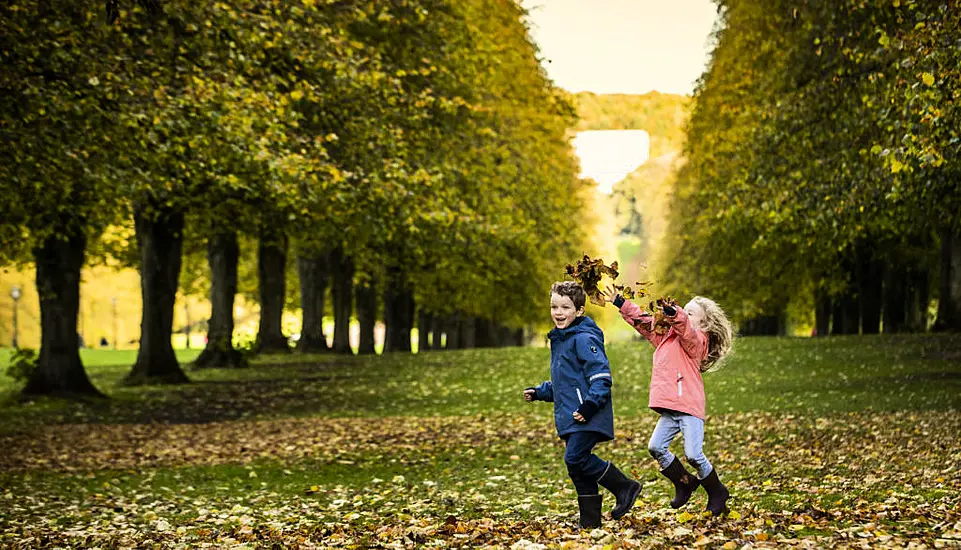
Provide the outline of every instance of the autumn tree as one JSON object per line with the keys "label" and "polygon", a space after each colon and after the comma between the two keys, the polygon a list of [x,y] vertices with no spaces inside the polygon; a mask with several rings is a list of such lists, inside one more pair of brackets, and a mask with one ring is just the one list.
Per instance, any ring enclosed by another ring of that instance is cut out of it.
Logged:
{"label": "autumn tree", "polygon": [[[722,16],[712,61],[696,91],[686,153],[688,163],[679,176],[671,233],[677,235],[670,260],[674,287],[686,284],[724,299],[742,319],[763,315],[781,317],[788,302],[805,299],[816,312],[819,333],[877,332],[883,322],[884,330],[922,328],[931,260],[940,232],[941,249],[957,219],[948,167],[933,150],[952,152],[951,133],[931,132],[946,110],[938,110],[937,79],[951,71],[943,43],[954,32],[949,19],[942,25],[940,9],[915,3],[871,5],[855,2],[803,5],[736,0],[720,2]],[[941,303],[952,303],[951,290],[942,289]],[[931,63],[929,71],[916,68],[923,59]]]}
{"label": "autumn tree", "polygon": [[99,394],[87,378],[78,353],[77,322],[80,276],[88,243],[121,214],[119,189],[114,185],[117,172],[110,162],[114,155],[120,121],[114,114],[123,91],[107,78],[110,54],[117,43],[116,33],[104,25],[102,12],[88,3],[17,1],[0,6],[0,83],[5,98],[0,107],[0,133],[4,134],[0,150],[0,177],[5,187],[0,196],[0,262],[34,262],[40,303],[42,335],[38,366],[25,388],[26,393]]}

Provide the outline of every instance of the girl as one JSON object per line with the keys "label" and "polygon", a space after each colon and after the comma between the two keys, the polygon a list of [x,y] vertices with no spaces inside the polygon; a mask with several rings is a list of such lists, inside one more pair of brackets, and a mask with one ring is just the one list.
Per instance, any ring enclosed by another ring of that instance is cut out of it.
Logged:
{"label": "girl", "polygon": [[559,437],[565,441],[564,461],[577,493],[581,528],[592,528],[601,526],[602,497],[599,491],[599,485],[613,493],[616,501],[611,513],[613,519],[619,519],[631,510],[641,490],[641,484],[628,477],[610,462],[601,459],[592,452],[596,444],[614,439],[613,410],[611,399],[612,376],[604,347],[604,333],[585,312],[586,294],[583,288],[574,281],[554,283],[551,289],[551,315],[556,327],[549,332],[551,344],[551,379],[536,387],[525,388],[523,394],[526,401],[545,401],[554,403],[555,426]]}
{"label": "girl", "polygon": [[[649,442],[649,452],[659,463],[662,474],[674,483],[675,496],[671,503],[672,509],[685,505],[698,486],[703,486],[708,495],[707,510],[716,516],[726,512],[730,492],[720,481],[716,471],[702,451],[704,434],[705,394],[701,374],[716,369],[720,362],[731,350],[733,337],[731,325],[722,309],[712,300],[700,296],[694,297],[682,310],[668,305],[662,307],[663,315],[671,327],[661,335],[654,331],[655,317],[616,293],[612,288],[608,287],[604,295],[606,301],[618,307],[624,320],[629,323],[655,347],[648,406],[661,415]],[[679,432],[683,434],[686,460],[698,471],[696,477],[689,474],[679,459],[670,452],[669,445]]]}

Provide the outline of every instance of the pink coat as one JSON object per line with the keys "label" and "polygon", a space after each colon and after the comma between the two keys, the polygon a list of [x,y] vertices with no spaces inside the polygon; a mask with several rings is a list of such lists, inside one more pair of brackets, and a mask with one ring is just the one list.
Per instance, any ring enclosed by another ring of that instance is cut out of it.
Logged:
{"label": "pink coat", "polygon": [[669,409],[705,419],[706,402],[703,381],[699,366],[708,355],[708,337],[704,332],[693,327],[684,309],[677,308],[677,313],[670,321],[672,326],[666,334],[659,335],[653,332],[654,317],[626,299],[620,308],[621,316],[655,347],[649,397],[649,407]]}

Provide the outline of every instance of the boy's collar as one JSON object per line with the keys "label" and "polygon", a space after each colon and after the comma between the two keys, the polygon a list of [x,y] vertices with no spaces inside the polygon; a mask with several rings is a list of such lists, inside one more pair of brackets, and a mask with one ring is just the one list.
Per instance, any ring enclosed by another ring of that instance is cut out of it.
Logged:
{"label": "boy's collar", "polygon": [[568,333],[572,328],[576,327],[581,324],[584,320],[588,318],[586,315],[582,315],[575,318],[568,326],[563,328],[563,329],[555,327],[549,332],[549,336],[554,335],[559,336]]}

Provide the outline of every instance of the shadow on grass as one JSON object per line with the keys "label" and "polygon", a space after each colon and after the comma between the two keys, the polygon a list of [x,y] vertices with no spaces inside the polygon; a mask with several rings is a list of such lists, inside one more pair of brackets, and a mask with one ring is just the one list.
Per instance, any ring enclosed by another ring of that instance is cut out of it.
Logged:
{"label": "shadow on grass", "polygon": [[[47,397],[31,398],[15,395],[10,398],[21,411],[15,416],[0,409],[3,426],[0,431],[6,433],[26,431],[44,425],[83,423],[91,424],[170,423],[185,424],[206,423],[282,415],[318,414],[330,410],[343,410],[345,404],[332,401],[326,395],[331,382],[357,384],[365,375],[352,369],[331,369],[336,366],[330,363],[321,365],[304,363],[285,366],[275,370],[269,365],[259,366],[254,379],[194,379],[190,384],[171,386],[143,386],[135,388],[117,388],[108,399],[68,400]],[[189,371],[194,378],[201,371]],[[206,370],[203,375],[220,374]]]}

